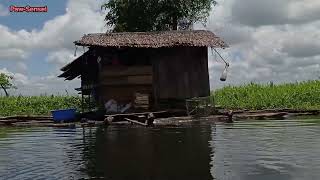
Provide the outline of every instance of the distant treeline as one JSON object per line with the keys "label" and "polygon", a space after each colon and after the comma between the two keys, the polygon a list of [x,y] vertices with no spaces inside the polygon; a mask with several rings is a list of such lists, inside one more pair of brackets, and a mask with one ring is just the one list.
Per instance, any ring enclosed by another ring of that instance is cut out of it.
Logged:
{"label": "distant treeline", "polygon": [[233,87],[235,86],[230,86],[219,89],[212,93],[215,97],[216,104],[224,108],[237,109],[250,109],[254,110],[267,109],[290,108],[292,109],[307,110],[313,109],[317,110],[320,109],[320,83],[319,79],[314,81],[310,81],[297,83],[275,85],[272,83],[263,85],[253,83],[241,86]]}

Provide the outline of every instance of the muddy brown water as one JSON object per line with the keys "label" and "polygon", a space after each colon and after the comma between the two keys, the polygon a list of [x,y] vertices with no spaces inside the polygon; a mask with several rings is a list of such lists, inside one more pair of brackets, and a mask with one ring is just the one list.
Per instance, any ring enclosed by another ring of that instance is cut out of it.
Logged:
{"label": "muddy brown water", "polygon": [[199,122],[178,127],[147,128],[134,126],[130,127],[125,126],[104,128],[70,129],[44,128],[0,128],[0,179],[78,179],[147,180],[196,179],[247,180],[256,179],[263,180],[278,179],[285,180],[320,179],[320,118],[312,117],[286,120],[254,121],[240,121],[230,124]]}

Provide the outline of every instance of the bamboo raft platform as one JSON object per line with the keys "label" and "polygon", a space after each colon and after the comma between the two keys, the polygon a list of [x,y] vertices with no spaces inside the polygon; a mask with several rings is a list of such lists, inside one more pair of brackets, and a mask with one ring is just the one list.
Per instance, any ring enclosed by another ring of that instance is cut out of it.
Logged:
{"label": "bamboo raft platform", "polygon": [[[104,115],[104,121],[99,121],[87,119],[83,119],[75,122],[65,123],[54,123],[52,116],[18,116],[0,117],[0,127],[2,126],[9,127],[7,126],[20,127],[44,127],[65,128],[69,128],[103,126],[133,125],[146,127],[155,126],[160,126],[183,125],[183,124],[201,121],[218,122],[230,122],[230,115],[227,110],[222,110],[216,115],[212,115],[204,117],[200,117],[186,116],[181,112],[177,111],[170,112],[166,111],[150,112],[136,113],[124,114],[120,114]],[[296,116],[308,116],[313,115],[317,116],[320,115],[320,110],[312,110],[308,111],[296,110],[285,109],[283,110],[271,110],[251,111],[247,110],[235,111],[232,112],[232,120],[235,121],[248,120],[252,119],[256,120],[277,119],[283,119]]]}

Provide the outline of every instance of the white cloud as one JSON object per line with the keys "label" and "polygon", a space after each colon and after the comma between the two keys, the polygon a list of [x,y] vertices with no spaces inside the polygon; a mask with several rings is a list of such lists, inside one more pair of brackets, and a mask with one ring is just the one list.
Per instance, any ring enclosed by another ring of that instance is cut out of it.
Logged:
{"label": "white cloud", "polygon": [[311,24],[308,26],[302,27],[298,29],[294,28],[290,29],[287,30],[291,32],[283,33],[282,32],[283,36],[285,36],[283,44],[283,52],[287,52],[289,56],[300,58],[316,56],[320,55],[320,32],[316,26],[315,24]]}
{"label": "white cloud", "polygon": [[287,19],[288,10],[287,7],[290,0],[270,0],[266,1],[248,0],[236,0],[232,6],[232,19],[234,23],[240,23],[245,25],[254,26],[266,25],[279,24],[283,24]]}
{"label": "white cloud", "polygon": [[0,48],[1,52],[7,52],[5,53],[0,53],[0,59],[8,60],[17,59],[26,59],[28,52],[32,52],[36,50],[43,50],[51,52],[59,51],[62,49],[70,49],[74,48],[73,42],[81,38],[84,34],[89,33],[102,32],[106,31],[104,20],[104,16],[100,10],[99,4],[101,4],[102,0],[97,1],[79,0],[70,0],[67,4],[67,12],[48,21],[44,25],[40,30],[36,29],[29,31],[24,30],[14,31],[5,26],[0,24]]}
{"label": "white cloud", "polygon": [[295,24],[303,24],[319,20],[320,18],[320,2],[312,0],[272,0],[264,1],[250,0],[236,0],[231,7],[232,9],[232,14],[231,18],[234,23],[239,23],[245,25],[256,27],[267,25],[272,25]]}
{"label": "white cloud", "polygon": [[101,1],[75,0],[70,0],[67,5],[67,10],[66,14],[57,17],[50,21],[46,22],[42,30],[38,32],[32,32],[36,35],[34,35],[36,45],[40,46],[39,48],[43,47],[51,49],[52,48],[73,48],[73,42],[81,38],[83,34],[90,33],[102,32],[106,31],[103,20],[104,18],[103,14],[99,11],[100,9],[99,5]]}
{"label": "white cloud", "polygon": [[[320,27],[320,18],[312,18],[318,14],[316,13],[309,14],[305,19],[307,12],[298,14],[294,17],[289,17],[290,13],[297,10],[292,7],[298,6],[298,2],[311,3],[313,5],[301,6],[299,12],[310,11],[310,9],[317,9],[320,7],[318,2],[307,0],[300,1],[290,0],[277,1],[274,8],[269,7],[268,2],[254,2],[247,4],[253,0],[246,0],[244,1],[221,1],[216,9],[210,17],[208,29],[217,32],[231,47],[222,51],[224,56],[229,60],[231,65],[227,82],[220,82],[219,78],[223,69],[223,64],[215,62],[211,55],[211,66],[210,70],[211,80],[211,88],[217,88],[231,84],[240,84],[252,82],[291,82],[315,79],[318,79],[320,75],[320,45],[318,39],[320,39],[319,29]],[[280,17],[273,20],[274,15]],[[272,12],[272,17],[268,14]],[[304,23],[302,27],[301,23]]]}
{"label": "white cloud", "polygon": [[23,74],[19,73],[14,73],[10,71],[5,68],[1,69],[0,68],[0,73],[4,73],[5,74],[13,77],[13,84],[16,85],[24,85],[29,84],[29,80],[27,76]]}
{"label": "white cloud", "polygon": [[28,57],[28,53],[26,51],[19,49],[12,48],[8,49],[0,49],[0,61],[7,60],[22,60],[27,58]]}
{"label": "white cloud", "polygon": [[[15,92],[15,94],[20,93],[30,95],[28,94],[55,93],[65,93],[65,89],[75,93],[74,88],[79,86],[79,81],[66,82],[62,79],[56,78],[59,73],[58,68],[73,60],[74,41],[80,39],[83,35],[88,33],[105,32],[106,30],[103,13],[101,13],[100,5],[105,1],[101,0],[93,1],[87,0],[68,0],[66,13],[45,22],[42,28],[29,31],[23,29],[15,31],[5,26],[0,24],[0,62],[16,60],[17,65],[15,71],[17,72],[9,72],[6,68],[7,73],[11,73],[15,78],[15,82],[19,88]],[[29,76],[26,75],[27,67],[24,60],[28,60],[32,53],[38,51],[36,52],[45,52],[49,55],[44,59],[39,59],[39,61],[46,61],[49,63],[56,65],[55,72],[48,72],[48,76],[43,77]],[[0,13],[2,12],[0,8]]]}
{"label": "white cloud", "polygon": [[289,11],[288,15],[289,19],[293,20],[295,22],[299,23],[315,21],[320,20],[320,1],[310,0],[292,0],[288,7]]}
{"label": "white cloud", "polygon": [[11,72],[7,70],[9,69],[5,68],[2,68],[4,69],[0,69],[0,73],[3,73],[7,75],[11,76],[14,74]]}
{"label": "white cloud", "polygon": [[26,75],[20,73],[16,73],[13,75],[15,84],[19,87],[20,85],[20,87],[22,86],[29,85],[31,86],[35,84],[29,84],[31,83],[29,79]]}
{"label": "white cloud", "polygon": [[[76,87],[79,87],[80,85],[79,79],[75,79],[74,81],[64,81],[63,79],[59,79],[57,78],[57,74],[50,74],[46,76],[42,77],[34,76],[27,76],[26,74],[18,73],[11,72],[5,68],[1,69],[0,68],[0,73],[4,73],[8,75],[13,76],[13,84],[18,88],[16,89],[11,89],[7,91],[12,95],[33,95],[48,94],[46,95],[55,94],[66,94],[67,92],[71,94],[75,94],[77,92],[73,89]],[[0,90],[0,96],[2,92]]]}
{"label": "white cloud", "polygon": [[28,66],[23,62],[18,62],[16,65],[16,71],[20,73],[24,73],[23,74],[27,72],[28,68]]}
{"label": "white cloud", "polygon": [[47,57],[47,62],[59,65],[59,66],[63,66],[69,63],[70,62],[75,59],[73,52],[67,49],[60,49],[62,50],[51,52],[49,53]]}

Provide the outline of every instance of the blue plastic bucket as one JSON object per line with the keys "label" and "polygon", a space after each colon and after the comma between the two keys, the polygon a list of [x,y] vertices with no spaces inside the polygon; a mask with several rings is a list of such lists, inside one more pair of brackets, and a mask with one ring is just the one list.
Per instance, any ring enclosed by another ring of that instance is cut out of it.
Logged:
{"label": "blue plastic bucket", "polygon": [[62,110],[57,110],[51,111],[53,118],[54,121],[57,122],[69,122],[75,120],[76,116],[75,117],[76,113],[76,109],[66,109]]}

